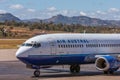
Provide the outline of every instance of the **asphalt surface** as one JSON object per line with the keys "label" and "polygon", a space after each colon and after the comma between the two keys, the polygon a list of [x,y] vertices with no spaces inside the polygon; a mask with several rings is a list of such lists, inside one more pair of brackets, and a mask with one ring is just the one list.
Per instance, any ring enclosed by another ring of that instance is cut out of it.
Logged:
{"label": "asphalt surface", "polygon": [[120,79],[119,75],[120,77],[120,71],[114,73],[116,74],[112,75],[104,75],[103,72],[97,71],[94,66],[95,65],[82,65],[81,68],[81,72],[78,74],[71,74],[69,71],[69,67],[67,66],[56,66],[51,68],[45,69],[41,69],[41,76],[37,78],[33,76],[33,74],[34,70],[28,69],[26,69],[25,64],[21,63],[23,62],[17,61],[1,61],[0,64],[0,80],[68,80],[66,79],[71,80],[94,80],[92,79],[97,80],[118,80]]}
{"label": "asphalt surface", "polygon": [[20,62],[15,56],[15,54],[17,50],[18,49],[0,49],[0,80],[120,80],[120,70],[114,73],[116,74],[112,75],[104,75],[103,72],[101,72],[97,70],[96,69],[94,65],[95,64],[81,65],[81,72],[78,74],[71,74],[69,71],[69,66],[55,66],[51,68],[45,69],[41,69],[41,76],[37,78],[33,76],[33,74],[34,70],[30,69],[27,69],[24,63]]}

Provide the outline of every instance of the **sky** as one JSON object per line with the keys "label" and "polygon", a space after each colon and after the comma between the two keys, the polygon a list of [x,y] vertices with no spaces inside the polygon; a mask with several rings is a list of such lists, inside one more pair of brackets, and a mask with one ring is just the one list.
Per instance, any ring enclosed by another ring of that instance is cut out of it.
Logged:
{"label": "sky", "polygon": [[7,13],[11,13],[17,17],[21,19],[30,19],[34,18],[43,19],[51,18],[53,16],[57,16],[55,15],[61,14],[65,16],[71,17],[74,16],[86,16],[94,18],[99,18],[105,20],[120,20],[120,0],[0,0],[0,14]]}

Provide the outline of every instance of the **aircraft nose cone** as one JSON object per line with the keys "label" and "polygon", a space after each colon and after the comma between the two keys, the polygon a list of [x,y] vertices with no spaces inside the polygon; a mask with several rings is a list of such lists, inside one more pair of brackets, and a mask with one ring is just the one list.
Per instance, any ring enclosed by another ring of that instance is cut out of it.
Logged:
{"label": "aircraft nose cone", "polygon": [[17,50],[16,55],[17,58],[28,57],[28,56],[30,53],[31,48],[27,47],[21,47]]}
{"label": "aircraft nose cone", "polygon": [[18,58],[22,57],[26,57],[29,50],[29,48],[23,47],[21,47],[21,49],[20,47],[16,53],[16,57]]}
{"label": "aircraft nose cone", "polygon": [[17,53],[16,51],[16,55],[17,59],[19,57],[21,57],[21,56],[23,53],[24,52],[20,49],[18,49]]}
{"label": "aircraft nose cone", "polygon": [[30,52],[29,53],[30,48],[24,47],[20,47],[16,53],[16,58],[25,63],[27,63],[29,62],[25,59],[27,59]]}

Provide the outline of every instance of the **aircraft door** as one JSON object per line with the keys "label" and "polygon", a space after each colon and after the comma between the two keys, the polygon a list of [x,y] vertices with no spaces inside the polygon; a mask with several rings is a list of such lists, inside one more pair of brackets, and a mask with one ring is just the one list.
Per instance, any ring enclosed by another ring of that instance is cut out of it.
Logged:
{"label": "aircraft door", "polygon": [[50,39],[49,42],[50,47],[50,51],[51,55],[56,55],[57,51],[57,49],[56,42],[54,40]]}

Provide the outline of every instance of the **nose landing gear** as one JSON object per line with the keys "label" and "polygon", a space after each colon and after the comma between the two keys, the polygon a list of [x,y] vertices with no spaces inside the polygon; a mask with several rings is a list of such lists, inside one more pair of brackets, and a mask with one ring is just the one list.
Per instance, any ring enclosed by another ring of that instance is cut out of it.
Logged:
{"label": "nose landing gear", "polygon": [[38,69],[37,68],[34,72],[34,76],[37,77],[41,76],[40,75],[40,70]]}

